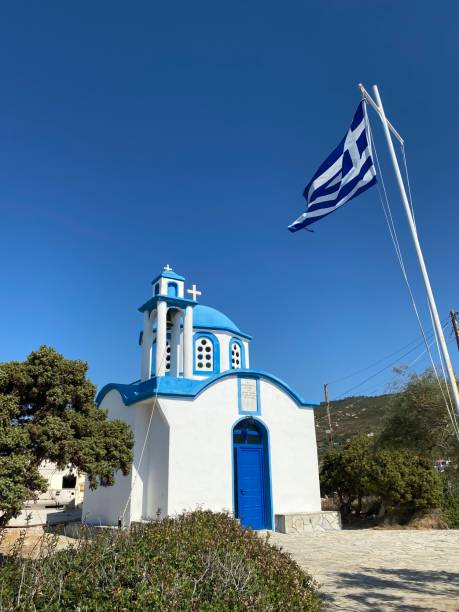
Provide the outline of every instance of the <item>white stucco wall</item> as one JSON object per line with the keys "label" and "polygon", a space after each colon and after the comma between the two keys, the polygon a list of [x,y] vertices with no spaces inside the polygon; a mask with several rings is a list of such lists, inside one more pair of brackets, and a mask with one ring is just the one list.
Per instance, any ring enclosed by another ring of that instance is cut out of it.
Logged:
{"label": "white stucco wall", "polygon": [[[169,514],[193,508],[199,505],[217,511],[222,509],[233,510],[232,427],[240,419],[245,417],[238,412],[237,379],[232,377],[218,381],[194,400],[161,399],[161,406],[170,426],[169,475]],[[261,415],[257,417],[269,430],[273,510],[275,514],[320,511],[320,495],[313,408],[299,408],[289,395],[272,383],[260,380]]]}
{"label": "white stucco wall", "polygon": [[169,465],[169,426],[162,412],[161,408],[158,405],[153,412],[150,428],[150,434],[147,441],[144,463],[142,466],[145,493],[143,497],[142,516],[145,518],[157,518],[167,516],[168,512]]}
{"label": "white stucco wall", "polygon": [[260,386],[262,413],[261,420],[268,426],[270,433],[270,446],[273,489],[273,500],[274,514],[295,513],[321,511],[321,506],[317,451],[313,408],[299,408],[296,404],[282,389],[268,381],[261,381]]}
{"label": "white stucco wall", "polygon": [[[93,491],[89,489],[88,479],[86,480],[82,514],[83,520],[90,524],[116,525],[128,499],[133,476],[133,471],[127,476],[123,476],[121,472],[116,473],[114,486],[100,487]],[[136,418],[139,420],[143,414],[144,410],[125,406],[120,395],[116,390],[111,390],[104,398],[100,407],[108,411],[108,418],[124,420],[135,432]],[[131,516],[130,504],[127,510],[127,518]],[[137,514],[142,514],[140,508]],[[141,440],[140,433],[137,437]]]}

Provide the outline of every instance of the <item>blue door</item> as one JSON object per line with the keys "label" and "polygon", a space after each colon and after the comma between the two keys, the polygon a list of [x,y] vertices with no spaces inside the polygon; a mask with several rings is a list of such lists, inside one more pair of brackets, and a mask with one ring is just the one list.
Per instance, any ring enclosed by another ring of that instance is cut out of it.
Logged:
{"label": "blue door", "polygon": [[237,502],[238,516],[243,526],[255,529],[262,529],[266,527],[265,512],[264,477],[263,460],[263,447],[248,446],[236,446],[237,494]]}

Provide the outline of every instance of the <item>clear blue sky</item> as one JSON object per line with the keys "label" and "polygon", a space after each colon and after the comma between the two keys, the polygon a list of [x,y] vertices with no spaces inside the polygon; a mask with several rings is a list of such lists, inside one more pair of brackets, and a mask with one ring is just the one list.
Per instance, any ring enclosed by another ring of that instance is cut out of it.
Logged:
{"label": "clear blue sky", "polygon": [[[22,359],[41,344],[51,345],[69,357],[88,360],[91,378],[100,386],[110,381],[128,382],[138,378],[140,358],[137,341],[143,318],[136,308],[151,295],[150,280],[168,263],[203,290],[201,302],[221,309],[252,336],[252,365],[279,375],[311,400],[322,398],[322,384],[361,368],[419,336],[374,188],[313,228],[315,232],[288,233],[287,226],[303,210],[302,187],[346,132],[359,99],[356,83],[379,84],[388,115],[406,139],[418,226],[442,320],[459,304],[457,285],[458,206],[457,191],[458,93],[458,4],[407,1],[221,2],[44,2],[3,4],[0,8],[0,120],[1,282],[0,360]],[[419,301],[424,296],[390,169],[385,163],[398,225]],[[383,390],[392,375],[386,371],[355,391],[371,393]],[[371,374],[372,370],[331,386],[332,397]],[[373,118],[380,155],[387,159],[381,131]],[[424,357],[415,364],[422,368],[428,363]],[[416,350],[401,362],[416,358]],[[450,345],[457,366],[455,345]]]}

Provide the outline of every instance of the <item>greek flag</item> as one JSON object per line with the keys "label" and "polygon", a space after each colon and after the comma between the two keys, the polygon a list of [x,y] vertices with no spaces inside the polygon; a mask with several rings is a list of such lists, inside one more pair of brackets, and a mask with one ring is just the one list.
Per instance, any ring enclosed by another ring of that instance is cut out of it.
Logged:
{"label": "greek flag", "polygon": [[363,100],[359,105],[353,119],[351,126],[346,135],[337,147],[322,164],[306,187],[303,194],[307,202],[307,210],[288,227],[291,232],[295,232],[309,225],[330,214],[347,202],[365,191],[376,183],[376,173],[371,154],[371,150],[367,134],[366,117]]}

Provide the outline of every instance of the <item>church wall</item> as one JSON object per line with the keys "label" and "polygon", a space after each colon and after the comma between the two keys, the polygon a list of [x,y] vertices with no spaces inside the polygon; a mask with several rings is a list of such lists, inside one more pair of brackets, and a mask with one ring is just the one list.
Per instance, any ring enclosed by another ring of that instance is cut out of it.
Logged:
{"label": "church wall", "polygon": [[[239,415],[237,378],[224,379],[209,387],[194,400],[162,399],[161,405],[170,426],[170,449],[169,494],[168,511],[173,514],[200,506],[217,511],[224,509],[233,511],[232,431],[234,424],[245,415]],[[320,511],[320,495],[313,408],[299,408],[290,396],[273,384],[261,379],[260,384],[260,414],[255,417],[263,423],[269,431],[273,514]]]}
{"label": "church wall", "polygon": [[162,413],[160,407],[156,407],[153,415],[147,445],[148,452],[145,460],[145,469],[148,469],[148,476],[145,475],[145,491],[142,515],[143,518],[162,518],[168,514],[168,487],[169,465],[169,426]]}
{"label": "church wall", "polygon": [[250,358],[249,343],[247,340],[243,340],[242,343],[244,348],[245,354],[245,367],[246,369],[250,368]]}
{"label": "church wall", "polygon": [[201,507],[217,511],[224,509],[232,512],[232,454],[231,431],[237,409],[237,387],[234,379],[226,379],[210,387],[194,400],[162,399],[161,405],[170,427],[169,513],[178,513],[184,510],[191,510]]}
{"label": "church wall", "polygon": [[[85,491],[82,514],[83,520],[90,524],[116,525],[128,499],[135,467],[128,476],[123,476],[120,470],[115,476],[115,485],[108,487],[98,487],[95,491],[91,491],[86,480]],[[120,395],[116,390],[112,390],[103,399],[100,408],[107,410],[109,419],[120,419],[128,423],[133,431],[136,438],[135,451],[137,455],[139,443],[143,442],[143,438],[139,434],[140,425],[139,421],[145,421],[145,409],[125,406]],[[132,497],[133,514],[140,517],[141,511],[138,500],[142,497],[141,487],[142,485],[141,478],[136,478],[136,490]],[[130,503],[126,513],[126,520],[135,519],[131,514]],[[145,433],[145,426],[143,422],[143,430]]]}
{"label": "church wall", "polygon": [[217,337],[220,343],[220,372],[226,371],[230,369],[229,358],[229,345],[232,335],[228,333],[217,333]]}
{"label": "church wall", "polygon": [[272,490],[274,514],[298,513],[320,511],[321,507],[317,452],[314,417],[313,408],[300,408],[281,388],[263,379],[260,384],[261,420],[269,427],[270,443]]}

